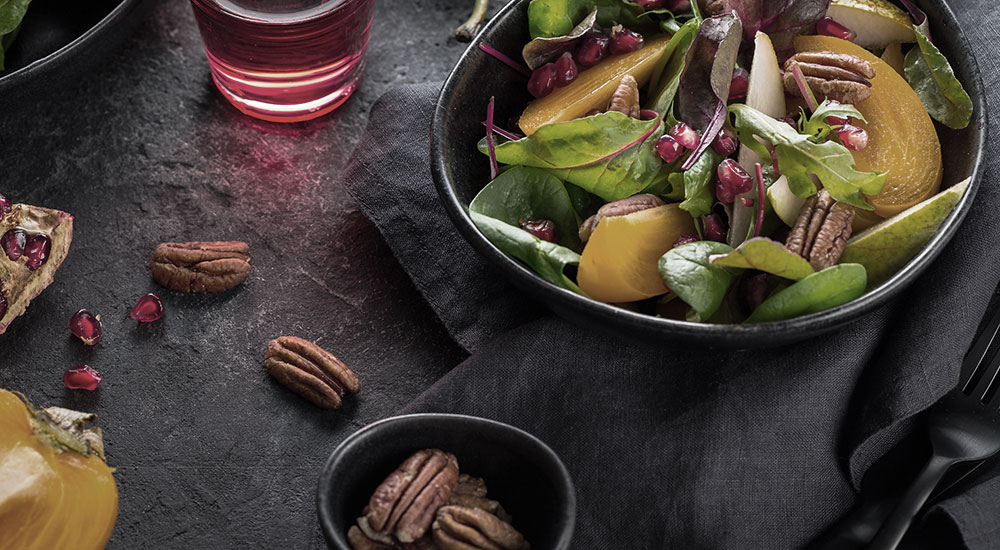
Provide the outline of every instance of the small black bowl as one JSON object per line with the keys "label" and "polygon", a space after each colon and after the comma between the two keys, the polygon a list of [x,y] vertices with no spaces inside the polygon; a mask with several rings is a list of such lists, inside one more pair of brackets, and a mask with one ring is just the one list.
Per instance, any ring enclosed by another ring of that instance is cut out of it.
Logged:
{"label": "small black bowl", "polygon": [[75,87],[73,78],[94,65],[131,34],[156,3],[151,0],[97,0],[82,2],[67,0],[35,0],[30,4],[15,41],[5,56],[5,70],[0,73],[0,104],[7,106],[21,102],[38,101],[50,94],[66,93]]}
{"label": "small black bowl", "polygon": [[514,517],[513,524],[527,539],[533,550],[564,550],[569,548],[576,515],[575,491],[568,471],[554,452],[540,440],[524,431],[499,422],[470,416],[449,414],[412,414],[389,418],[370,425],[351,435],[334,450],[320,476],[317,501],[319,519],[329,546],[338,550],[351,550],[346,535],[377,486],[412,453],[425,448],[437,448],[455,454],[462,472],[486,480],[489,498],[496,500]]}
{"label": "small black bowl", "polygon": [[856,300],[825,311],[779,322],[745,325],[701,324],[655,317],[601,303],[548,283],[522,264],[501,252],[479,232],[467,214],[467,205],[489,180],[488,161],[475,147],[484,134],[482,123],[490,96],[496,96],[496,122],[503,127],[516,127],[513,122],[530,100],[524,80],[477,47],[484,42],[516,59],[528,39],[526,10],[530,0],[513,0],[495,16],[468,48],[444,84],[434,111],[431,133],[431,167],[435,184],[446,211],[464,238],[516,286],[567,319],[586,327],[594,327],[628,338],[648,342],[681,341],[715,347],[739,348],[780,346],[837,329],[880,306],[913,283],[947,245],[971,207],[979,186],[980,168],[986,131],[985,93],[973,50],[944,0],[917,1],[929,15],[936,44],[944,52],[973,100],[974,112],[969,128],[957,131],[938,125],[944,163],[943,189],[972,177],[971,187],[925,248],[894,276]]}

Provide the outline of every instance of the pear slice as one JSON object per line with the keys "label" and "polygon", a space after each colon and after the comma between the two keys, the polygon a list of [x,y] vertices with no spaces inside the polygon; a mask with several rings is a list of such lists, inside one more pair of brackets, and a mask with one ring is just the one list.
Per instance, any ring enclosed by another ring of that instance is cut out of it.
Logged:
{"label": "pear slice", "polygon": [[829,17],[856,33],[853,42],[868,49],[882,49],[894,42],[907,43],[915,42],[915,38],[910,18],[907,13],[887,0],[833,0],[827,12]]}
{"label": "pear slice", "polygon": [[875,286],[892,276],[920,251],[933,236],[967,190],[971,180],[968,179],[953,186],[893,217],[885,220],[850,239],[840,259],[840,263],[860,263],[866,267],[869,279],[869,286]]}
{"label": "pear slice", "polygon": [[789,227],[793,227],[798,216],[806,199],[797,196],[790,190],[786,176],[781,176],[767,189],[767,197],[776,215]]}
{"label": "pear slice", "polygon": [[[785,96],[780,69],[775,51],[768,35],[758,31],[755,36],[755,47],[751,65],[746,101],[747,105],[770,116],[777,118],[786,115]],[[738,198],[734,203],[728,239],[730,245],[735,248],[745,240],[755,212],[755,208],[744,206]],[[770,159],[764,160],[746,146],[741,146],[738,156],[738,162],[748,173],[753,174],[755,164],[760,163],[765,166],[770,164]],[[740,197],[756,197],[756,188]]]}

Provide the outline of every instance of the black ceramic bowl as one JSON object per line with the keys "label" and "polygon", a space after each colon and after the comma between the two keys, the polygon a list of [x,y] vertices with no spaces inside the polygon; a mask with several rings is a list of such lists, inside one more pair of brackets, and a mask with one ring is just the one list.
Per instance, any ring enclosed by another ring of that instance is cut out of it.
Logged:
{"label": "black ceramic bowl", "polygon": [[438,448],[457,455],[461,472],[485,479],[491,499],[498,500],[513,517],[513,524],[529,541],[533,550],[564,550],[569,548],[575,520],[576,508],[575,492],[568,471],[552,450],[537,438],[512,426],[476,417],[447,414],[415,414],[389,418],[370,425],[353,434],[337,447],[328,460],[320,477],[317,499],[319,519],[329,546],[338,550],[350,550],[346,535],[377,486],[412,453],[425,448]]}
{"label": "black ceramic bowl", "polygon": [[930,17],[935,40],[951,63],[973,100],[974,112],[969,128],[958,131],[938,126],[944,161],[944,188],[972,177],[972,186],[926,247],[898,273],[857,300],[829,310],[784,321],[750,325],[709,325],[654,317],[599,303],[544,281],[519,262],[506,256],[478,231],[467,214],[466,206],[489,181],[488,161],[475,147],[484,134],[482,123],[490,96],[496,96],[496,119],[502,127],[517,127],[513,122],[530,99],[522,80],[493,58],[480,51],[476,45],[483,41],[516,59],[523,45],[528,41],[526,12],[529,0],[514,0],[501,10],[472,43],[446,81],[438,99],[432,123],[431,166],[435,184],[446,210],[461,234],[480,253],[500,269],[511,282],[564,317],[579,324],[646,341],[682,340],[711,346],[738,347],[778,346],[834,330],[865,314],[901,292],[921,274],[947,244],[970,209],[979,187],[980,164],[986,126],[986,109],[983,87],[972,49],[949,7],[941,0],[926,0],[918,2]]}
{"label": "black ceramic bowl", "polygon": [[5,55],[5,70],[0,73],[0,100],[4,103],[40,99],[39,94],[56,93],[60,90],[68,93],[75,88],[72,78],[82,73],[85,68],[95,64],[114,47],[126,38],[154,4],[153,0],[97,0],[81,2],[77,0],[32,0],[15,41]]}

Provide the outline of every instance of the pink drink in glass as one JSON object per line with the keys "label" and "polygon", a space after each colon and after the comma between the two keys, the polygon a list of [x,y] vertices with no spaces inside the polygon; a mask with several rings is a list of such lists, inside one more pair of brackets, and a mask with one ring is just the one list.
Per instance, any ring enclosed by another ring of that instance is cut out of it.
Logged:
{"label": "pink drink in glass", "polygon": [[280,122],[292,122],[312,119],[334,110],[346,101],[356,88],[363,72],[364,56],[370,33],[373,0],[191,0],[204,43],[214,82],[226,98],[242,112],[258,118]]}

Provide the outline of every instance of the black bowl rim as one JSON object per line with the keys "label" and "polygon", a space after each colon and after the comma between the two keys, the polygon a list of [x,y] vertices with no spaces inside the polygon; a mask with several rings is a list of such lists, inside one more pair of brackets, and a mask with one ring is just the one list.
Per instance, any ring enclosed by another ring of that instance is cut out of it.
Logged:
{"label": "black bowl rim", "polygon": [[[445,163],[444,147],[435,128],[445,125],[447,99],[459,91],[457,85],[464,68],[478,52],[478,46],[509,13],[528,0],[511,0],[493,18],[472,41],[446,80],[436,102],[431,127],[430,163],[435,186],[447,213],[464,238],[481,254],[500,269],[514,284],[546,302],[550,300],[556,304],[556,311],[575,311],[610,322],[641,328],[641,332],[679,339],[689,337],[726,346],[773,346],[800,340],[836,329],[858,319],[902,292],[936,259],[966,217],[980,186],[988,116],[983,83],[976,56],[968,56],[973,80],[966,85],[984,129],[979,136],[969,188],[932,238],[916,256],[894,275],[859,298],[845,304],[819,312],[781,321],[755,324],[711,324],[667,319],[634,312],[593,300],[548,282],[515,260],[508,257],[484,237],[475,226],[456,194]],[[956,24],[955,42],[958,50],[971,52],[972,48],[962,28]],[[938,0],[944,13],[957,22],[954,12],[946,2]],[[971,124],[978,123],[975,114]]]}
{"label": "black bowl rim", "polygon": [[345,453],[356,441],[367,436],[367,434],[387,424],[403,422],[440,421],[451,421],[455,420],[470,421],[485,426],[510,432],[539,448],[548,461],[556,467],[559,475],[554,484],[565,499],[568,522],[557,542],[557,549],[568,549],[574,532],[577,508],[575,488],[570,473],[558,455],[543,441],[529,432],[508,424],[494,420],[469,415],[449,413],[412,413],[390,417],[374,422],[358,430],[346,438],[336,447],[327,460],[320,475],[317,491],[317,511],[322,529],[327,542],[338,547],[351,548],[344,534],[335,528],[336,521],[328,513],[332,497],[331,492],[323,489],[329,487],[332,474]]}
{"label": "black bowl rim", "polygon": [[72,41],[46,56],[38,59],[21,68],[7,74],[0,76],[0,92],[10,88],[15,87],[24,82],[29,81],[37,76],[57,67],[75,54],[83,46],[95,39],[124,19],[145,0],[122,0],[111,11],[93,26]]}

